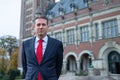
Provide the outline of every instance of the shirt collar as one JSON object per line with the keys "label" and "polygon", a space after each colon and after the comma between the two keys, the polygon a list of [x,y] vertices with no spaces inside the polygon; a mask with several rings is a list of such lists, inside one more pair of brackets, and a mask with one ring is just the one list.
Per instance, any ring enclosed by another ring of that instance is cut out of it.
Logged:
{"label": "shirt collar", "polygon": [[[48,36],[46,35],[42,40],[47,43],[48,40]],[[37,36],[35,42],[38,42],[39,38]]]}

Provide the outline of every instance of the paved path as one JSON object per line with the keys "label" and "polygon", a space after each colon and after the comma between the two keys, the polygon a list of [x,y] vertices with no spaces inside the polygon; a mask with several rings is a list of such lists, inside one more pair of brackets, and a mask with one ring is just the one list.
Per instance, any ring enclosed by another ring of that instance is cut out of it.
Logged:
{"label": "paved path", "polygon": [[60,76],[59,80],[76,80],[77,76],[76,77],[74,73],[70,73],[70,72],[66,74]]}
{"label": "paved path", "polygon": [[[120,80],[120,76],[116,79],[114,79],[108,76],[103,76],[105,77],[99,76],[75,76],[75,74],[73,73],[66,73],[68,74],[61,75],[59,79],[60,80]],[[24,80],[22,79],[17,79],[20,80]]]}
{"label": "paved path", "polygon": [[75,76],[75,74],[73,73],[68,73],[64,75],[61,75],[59,79],[60,80],[120,80],[120,77],[116,79],[114,79],[108,76],[109,77],[105,76],[104,77],[102,76]]}

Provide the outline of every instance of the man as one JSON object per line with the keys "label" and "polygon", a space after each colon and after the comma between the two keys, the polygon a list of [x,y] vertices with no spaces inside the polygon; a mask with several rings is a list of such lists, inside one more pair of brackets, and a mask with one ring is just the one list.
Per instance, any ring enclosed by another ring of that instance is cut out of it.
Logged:
{"label": "man", "polygon": [[[48,19],[44,16],[39,16],[41,17],[37,17],[34,21],[34,25],[35,37],[32,38],[27,40],[22,43],[22,61],[23,71],[25,75],[25,80],[58,80],[59,76],[60,76],[61,72],[63,57],[63,47],[62,42],[48,36],[47,33],[49,28],[48,25]],[[38,41],[40,40],[41,42],[39,43]],[[41,45],[41,47],[37,47],[39,46]]]}

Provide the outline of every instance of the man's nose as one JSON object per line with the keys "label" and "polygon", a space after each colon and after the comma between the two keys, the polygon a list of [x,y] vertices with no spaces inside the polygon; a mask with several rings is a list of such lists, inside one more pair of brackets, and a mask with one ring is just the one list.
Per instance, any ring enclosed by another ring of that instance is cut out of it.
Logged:
{"label": "man's nose", "polygon": [[39,28],[43,28],[43,25],[40,25]]}

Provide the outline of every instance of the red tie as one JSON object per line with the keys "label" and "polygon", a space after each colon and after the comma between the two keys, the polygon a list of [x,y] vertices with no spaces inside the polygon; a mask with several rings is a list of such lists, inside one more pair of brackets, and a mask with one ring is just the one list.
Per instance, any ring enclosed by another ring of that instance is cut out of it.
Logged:
{"label": "red tie", "polygon": [[[42,44],[43,40],[40,39],[38,42],[39,42],[36,53],[37,61],[38,59],[38,64],[40,64],[42,59]],[[38,75],[38,79],[36,80],[42,80],[42,78],[39,72]]]}
{"label": "red tie", "polygon": [[38,63],[39,65],[42,59],[42,42],[44,41],[40,39],[38,42],[39,42],[36,53],[37,61],[38,59]]}

